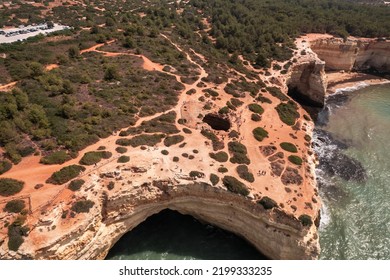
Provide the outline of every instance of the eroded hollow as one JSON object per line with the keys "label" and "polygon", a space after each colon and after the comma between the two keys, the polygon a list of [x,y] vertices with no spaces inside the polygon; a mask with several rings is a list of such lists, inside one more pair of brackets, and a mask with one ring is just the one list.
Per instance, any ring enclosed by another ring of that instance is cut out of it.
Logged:
{"label": "eroded hollow", "polygon": [[289,96],[295,101],[299,103],[310,115],[314,121],[316,121],[318,117],[319,112],[323,109],[323,105],[318,102],[312,100],[306,95],[300,91],[297,87],[290,85],[288,85],[288,96]]}
{"label": "eroded hollow", "polygon": [[132,230],[124,235],[111,249],[106,259],[152,259],[156,260],[163,259],[203,259],[207,260],[228,259],[242,260],[247,259],[268,259],[263,255],[244,239],[232,233],[206,223],[202,223],[189,215],[183,215],[178,212],[166,209],[157,214],[151,216]]}
{"label": "eroded hollow", "polygon": [[228,131],[231,127],[231,123],[229,119],[228,118],[224,118],[221,116],[217,114],[208,114],[203,118],[203,122],[207,123],[209,125],[215,130],[219,130]]}

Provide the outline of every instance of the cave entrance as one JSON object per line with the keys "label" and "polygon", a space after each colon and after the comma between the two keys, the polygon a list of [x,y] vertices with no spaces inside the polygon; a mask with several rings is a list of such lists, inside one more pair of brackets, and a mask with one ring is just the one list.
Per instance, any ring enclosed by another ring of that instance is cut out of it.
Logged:
{"label": "cave entrance", "polygon": [[203,121],[212,127],[212,129],[217,130],[228,131],[231,127],[231,123],[229,119],[228,118],[224,118],[221,116],[217,114],[207,114],[203,119]]}
{"label": "cave entrance", "polygon": [[296,87],[291,85],[288,85],[288,96],[301,105],[309,114],[315,122],[318,118],[318,114],[322,111],[323,107],[323,105],[318,102],[316,102],[312,100],[303,93]]}
{"label": "cave entrance", "polygon": [[151,259],[155,260],[166,259],[202,259],[206,260],[231,259],[235,260],[254,259],[268,259],[254,247],[245,240],[232,233],[210,225],[202,223],[189,215],[183,215],[178,212],[166,209],[157,214],[151,216],[132,230],[123,235],[116,244],[112,247],[105,259]]}

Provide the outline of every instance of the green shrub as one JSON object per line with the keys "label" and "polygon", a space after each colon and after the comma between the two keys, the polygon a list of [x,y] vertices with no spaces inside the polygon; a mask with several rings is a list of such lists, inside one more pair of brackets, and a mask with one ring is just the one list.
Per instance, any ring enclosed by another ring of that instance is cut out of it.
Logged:
{"label": "green shrub", "polygon": [[115,183],[111,181],[110,181],[107,187],[109,189],[107,190],[111,190],[114,189],[115,185]]}
{"label": "green shrub", "polygon": [[305,214],[301,214],[303,215],[300,215],[298,219],[299,219],[303,226],[307,226],[310,227],[313,223],[312,218],[309,216]]}
{"label": "green shrub", "polygon": [[297,148],[294,144],[287,142],[282,142],[280,145],[283,150],[288,151],[293,153],[297,153]]}
{"label": "green shrub", "polygon": [[290,101],[287,103],[280,103],[276,108],[277,111],[282,122],[284,122],[286,124],[291,126],[295,124],[300,115],[299,114],[297,111],[298,107],[297,106],[294,102]]}
{"label": "green shrub", "polygon": [[220,114],[228,114],[230,110],[229,109],[226,105],[225,107],[223,107],[217,112]]}
{"label": "green shrub", "polygon": [[282,93],[280,89],[276,87],[268,87],[266,88],[269,93],[273,96],[277,98],[282,101],[287,101],[289,100],[287,96],[286,95]]}
{"label": "green shrub", "polygon": [[66,151],[62,150],[54,152],[51,154],[42,158],[41,157],[40,163],[48,165],[57,164],[62,164],[71,159],[71,157]]}
{"label": "green shrub", "polygon": [[127,148],[123,147],[117,147],[116,150],[118,153],[122,154],[127,152],[128,151]]}
{"label": "green shrub", "polygon": [[0,163],[0,175],[3,174],[8,171],[12,168],[12,163],[11,163],[7,160],[1,160]]}
{"label": "green shrub", "polygon": [[139,135],[134,137],[130,139],[124,139],[124,138],[116,140],[116,144],[122,146],[129,146],[136,147],[144,145],[147,146],[154,146],[159,143],[161,142],[161,141],[165,136],[162,134],[154,134],[152,135]]}
{"label": "green shrub", "polygon": [[104,146],[99,146],[97,149],[98,151],[102,151],[106,150],[106,147]]}
{"label": "green shrub", "polygon": [[305,135],[304,138],[307,142],[310,142],[312,139],[310,135]]}
{"label": "green shrub", "polygon": [[76,202],[72,205],[71,210],[77,213],[88,213],[91,208],[93,207],[94,203],[93,201],[89,200],[81,200],[83,201],[78,201]]}
{"label": "green shrub", "polygon": [[266,196],[262,197],[258,202],[258,204],[262,205],[266,210],[271,209],[275,207],[277,207],[277,203],[272,199]]}
{"label": "green shrub", "polygon": [[219,167],[218,170],[218,172],[223,173],[227,173],[228,171],[229,170],[225,167]]}
{"label": "green shrub", "polygon": [[245,180],[251,183],[253,183],[255,181],[254,176],[249,170],[247,166],[248,165],[241,165],[237,166],[236,170],[240,178]]}
{"label": "green shrub", "polygon": [[189,174],[190,177],[195,178],[204,178],[205,174],[203,172],[195,171],[191,171]]}
{"label": "green shrub", "polygon": [[253,129],[253,134],[256,140],[260,141],[260,143],[263,139],[264,141],[264,138],[268,138],[268,132],[262,128],[260,127]]}
{"label": "green shrub", "polygon": [[185,140],[184,136],[180,135],[172,135],[174,136],[169,136],[164,139],[164,145],[168,147],[173,146],[171,145],[175,145]]}
{"label": "green shrub", "polygon": [[261,121],[262,118],[261,117],[259,114],[252,114],[251,116],[251,120],[257,122]]}
{"label": "green shrub", "polygon": [[69,189],[73,191],[77,191],[84,185],[85,181],[81,179],[77,179],[72,181],[71,181],[68,187]]}
{"label": "green shrub", "polygon": [[247,151],[246,147],[242,144],[238,142],[229,142],[228,145],[229,152],[233,155],[232,156],[230,159],[231,164],[232,163],[243,164],[250,164],[250,160],[247,156]]}
{"label": "green shrub", "polygon": [[47,179],[46,183],[49,183],[57,185],[61,185],[77,177],[82,172],[86,170],[86,168],[82,166],[78,165],[72,165],[65,167],[58,171],[53,173],[49,179]]}
{"label": "green shrub", "polygon": [[192,134],[192,131],[191,130],[187,128],[183,128],[183,132],[187,134]]}
{"label": "green shrub", "polygon": [[230,176],[225,176],[222,181],[223,181],[223,183],[228,190],[234,193],[241,194],[239,195],[247,196],[249,193],[249,191],[245,185],[234,177]]}
{"label": "green shrub", "polygon": [[163,150],[160,152],[164,155],[169,155],[169,151],[165,150]]}
{"label": "green shrub", "polygon": [[288,158],[288,160],[292,163],[296,165],[302,165],[303,160],[302,159],[301,157],[294,155],[290,155]]}
{"label": "green shrub", "polygon": [[218,184],[220,180],[218,176],[215,174],[211,173],[210,176],[210,180],[213,186],[217,185]]}
{"label": "green shrub", "polygon": [[249,104],[248,108],[250,108],[248,109],[254,113],[259,114],[260,114],[260,115],[264,113],[264,109],[259,105],[254,103],[250,104]]}
{"label": "green shrub", "polygon": [[119,157],[117,161],[119,163],[126,163],[130,161],[130,157],[129,156],[125,156],[123,155]]}
{"label": "green shrub", "polygon": [[212,141],[213,150],[216,151],[223,149],[225,146],[224,147],[224,142],[220,141],[218,137],[211,131],[206,129],[202,129],[204,130],[201,130],[201,134],[207,138]]}
{"label": "green shrub", "polygon": [[87,165],[87,166],[96,164],[102,160],[103,159],[107,159],[111,157],[112,155],[112,153],[111,152],[103,151],[95,151],[91,152],[88,152],[84,154],[84,155],[79,162],[79,163],[83,165]]}
{"label": "green shrub", "polygon": [[234,107],[238,107],[242,105],[244,105],[242,104],[245,103],[240,100],[236,98],[231,98],[230,102]]}
{"label": "green shrub", "polygon": [[269,98],[265,97],[260,94],[256,99],[258,101],[264,103],[272,104],[272,102]]}
{"label": "green shrub", "polygon": [[26,236],[30,229],[26,226],[21,225],[25,222],[23,221],[22,223],[16,222],[15,222],[8,226],[8,238],[9,238],[8,242],[8,246],[9,250],[13,251],[17,251],[22,244],[23,244],[24,240],[23,236]]}
{"label": "green shrub", "polygon": [[209,156],[213,159],[219,162],[227,162],[228,160],[228,154],[226,152],[220,151],[222,152],[213,153],[209,153]]}
{"label": "green shrub", "polygon": [[17,200],[12,200],[6,203],[6,205],[4,209],[4,211],[12,213],[19,213],[25,208],[25,204],[24,200],[16,199]]}
{"label": "green shrub", "polygon": [[179,162],[179,157],[175,156],[174,158],[173,156],[173,162]]}
{"label": "green shrub", "polygon": [[235,130],[233,130],[228,134],[229,138],[238,138],[239,137],[239,133]]}
{"label": "green shrub", "polygon": [[0,178],[0,195],[3,196],[11,196],[18,193],[22,190],[24,186],[24,182],[13,179],[5,178]]}

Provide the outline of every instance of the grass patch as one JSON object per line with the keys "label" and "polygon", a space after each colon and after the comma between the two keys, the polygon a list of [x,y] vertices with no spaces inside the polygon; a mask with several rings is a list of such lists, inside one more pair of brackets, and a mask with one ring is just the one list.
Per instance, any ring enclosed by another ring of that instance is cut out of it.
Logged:
{"label": "grass patch", "polygon": [[24,182],[13,179],[5,178],[0,178],[0,195],[3,196],[11,196],[18,193],[22,190],[24,186]]}
{"label": "grass patch", "polygon": [[125,155],[121,156],[120,156],[117,161],[119,163],[126,163],[130,161],[130,157],[128,156],[123,156]]}
{"label": "grass patch", "polygon": [[228,190],[234,193],[241,194],[239,195],[247,196],[249,193],[249,191],[245,185],[246,184],[244,184],[234,177],[230,176],[225,176],[222,181],[223,181],[223,183]]}
{"label": "grass patch", "polygon": [[42,158],[41,157],[40,163],[48,165],[58,164],[62,164],[71,159],[71,157],[66,151],[62,150],[61,151],[57,151],[49,155]]}
{"label": "grass patch", "polygon": [[171,145],[175,145],[185,140],[184,136],[180,135],[175,135],[173,136],[169,136],[164,139],[164,145],[168,147],[173,146]]}
{"label": "grass patch", "polygon": [[254,113],[259,114],[260,114],[260,115],[264,113],[264,109],[259,105],[254,103],[250,104],[249,104],[248,108],[250,108],[248,109]]}
{"label": "grass patch", "polygon": [[242,144],[238,142],[229,142],[228,147],[230,154],[231,152],[232,158],[231,156],[230,161],[231,163],[244,164],[250,164],[250,160],[247,156],[247,151],[246,147]]}
{"label": "grass patch", "polygon": [[111,152],[103,151],[95,151],[93,152],[88,152],[84,154],[84,155],[79,162],[80,164],[89,166],[92,165],[96,164],[102,160],[103,159],[107,159],[111,157],[112,155],[112,153]]}
{"label": "grass patch", "polygon": [[1,160],[0,163],[0,175],[3,174],[8,171],[12,168],[12,163],[7,160]]}
{"label": "grass patch", "polygon": [[297,111],[298,107],[297,106],[293,101],[290,101],[286,103],[280,103],[276,108],[277,111],[282,122],[284,122],[286,124],[291,126],[295,124],[300,115],[299,114]]}
{"label": "grass patch", "polygon": [[222,152],[214,153],[209,153],[209,156],[213,159],[219,162],[227,162],[228,160],[228,154],[226,152],[220,151]]}
{"label": "grass patch", "polygon": [[262,205],[264,209],[268,210],[269,209],[273,209],[271,208],[277,207],[277,203],[272,199],[266,196],[262,197],[258,202],[258,204]]}
{"label": "grass patch", "polygon": [[89,200],[81,200],[83,201],[78,201],[76,202],[72,205],[71,210],[77,213],[88,213],[91,208],[93,207],[94,203],[93,201]]}
{"label": "grass patch", "polygon": [[245,180],[251,183],[253,183],[255,181],[254,176],[249,170],[247,166],[248,165],[241,165],[237,166],[236,170],[240,178]]}
{"label": "grass patch", "polygon": [[14,200],[7,202],[5,206],[4,211],[11,213],[19,213],[25,208],[25,204],[24,200],[23,200],[18,199]]}
{"label": "grass patch", "polygon": [[290,155],[288,158],[288,160],[292,163],[296,165],[302,165],[303,161],[301,157],[294,155]]}
{"label": "grass patch", "polygon": [[283,150],[293,153],[297,153],[297,148],[294,144],[287,142],[282,142],[280,145]]}
{"label": "grass patch", "polygon": [[218,184],[220,180],[219,176],[218,176],[215,174],[211,173],[210,176],[210,180],[213,186],[217,185]]}
{"label": "grass patch", "polygon": [[161,141],[165,136],[162,134],[155,134],[151,135],[139,135],[134,137],[130,139],[121,138],[116,141],[116,144],[122,146],[129,146],[136,147],[144,145],[147,146],[154,146],[159,143],[161,142]]}
{"label": "grass patch", "polygon": [[253,129],[253,135],[257,141],[258,140],[260,142],[264,140],[266,138],[268,138],[268,132],[262,128],[260,127]]}
{"label": "grass patch", "polygon": [[71,181],[68,187],[68,189],[72,190],[73,191],[77,191],[84,185],[85,181],[81,179],[78,179]]}
{"label": "grass patch", "polygon": [[86,170],[86,168],[82,166],[78,165],[72,165],[65,167],[58,171],[53,173],[50,178],[46,180],[46,183],[50,183],[56,185],[61,185],[75,178],[82,172]]}

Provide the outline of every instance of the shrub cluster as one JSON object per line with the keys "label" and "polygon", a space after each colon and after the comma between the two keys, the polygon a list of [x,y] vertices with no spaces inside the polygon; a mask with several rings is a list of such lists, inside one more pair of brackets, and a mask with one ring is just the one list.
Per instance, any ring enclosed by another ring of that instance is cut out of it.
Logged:
{"label": "shrub cluster", "polygon": [[277,207],[277,203],[272,199],[266,196],[262,197],[258,202],[258,204],[262,205],[266,210],[271,209],[275,207]]}
{"label": "shrub cluster", "polygon": [[230,158],[230,162],[240,164],[250,164],[250,160],[247,156],[247,148],[242,144],[238,142],[229,142],[228,145],[229,152],[231,153],[232,157]]}
{"label": "shrub cluster", "polygon": [[300,215],[298,219],[299,219],[303,226],[307,226],[310,227],[313,223],[313,222],[310,216],[306,215],[307,214],[304,214]]}
{"label": "shrub cluster", "polygon": [[280,103],[276,108],[277,111],[282,122],[284,122],[286,124],[291,126],[295,124],[300,115],[299,114],[297,110],[298,108],[296,104],[292,101],[290,101],[286,103]]}
{"label": "shrub cluster", "polygon": [[84,155],[79,162],[79,163],[83,165],[87,165],[87,166],[96,164],[102,160],[103,159],[107,159],[111,157],[112,155],[112,153],[107,151],[94,151],[92,152],[88,152],[84,154]]}
{"label": "shrub cluster", "polygon": [[93,201],[89,200],[81,200],[76,202],[72,205],[71,210],[77,213],[88,213],[91,208],[93,207],[94,203]]}
{"label": "shrub cluster", "polygon": [[213,150],[216,151],[223,149],[225,146],[224,147],[224,142],[220,141],[218,137],[212,132],[210,130],[204,129],[201,132],[201,134],[207,138],[212,141]]}
{"label": "shrub cluster", "polygon": [[283,150],[288,151],[293,153],[297,153],[297,148],[294,144],[287,142],[282,142],[280,145]]}
{"label": "shrub cluster", "polygon": [[222,152],[213,153],[209,153],[209,156],[213,159],[219,162],[227,162],[229,157],[228,158],[228,154],[226,152],[220,151]]}
{"label": "shrub cluster", "polygon": [[253,183],[255,181],[254,176],[249,170],[247,166],[248,165],[241,165],[237,166],[236,170],[240,178],[245,180],[251,183]]}
{"label": "shrub cluster", "polygon": [[139,135],[134,137],[130,139],[121,138],[116,141],[116,144],[122,146],[127,146],[138,147],[143,145],[148,146],[154,146],[159,143],[161,142],[161,141],[165,136],[162,134],[155,134],[151,135]]}
{"label": "shrub cluster", "polygon": [[68,187],[69,189],[73,191],[77,191],[84,185],[85,181],[81,179],[77,179],[72,181],[71,181]]}
{"label": "shrub cluster", "polygon": [[249,193],[249,191],[245,185],[246,184],[244,184],[234,177],[230,176],[225,176],[222,181],[223,181],[223,183],[228,190],[234,193],[241,194],[239,195],[247,196]]}
{"label": "shrub cluster", "polygon": [[210,176],[210,180],[213,186],[217,185],[218,184],[220,180],[218,176],[215,174],[211,173]]}
{"label": "shrub cluster", "polygon": [[248,108],[250,108],[248,109],[254,113],[259,114],[260,114],[260,115],[264,113],[264,109],[259,105],[254,103],[250,104],[249,104]]}
{"label": "shrub cluster", "polygon": [[268,138],[268,132],[262,128],[260,127],[253,129],[253,134],[256,140],[260,141],[260,143],[263,139],[264,141],[264,138]]}
{"label": "shrub cluster", "polygon": [[288,160],[292,163],[296,165],[302,165],[303,160],[302,159],[301,157],[294,155],[290,155],[288,158]]}
{"label": "shrub cluster", "polygon": [[4,211],[12,213],[19,213],[25,208],[25,204],[24,200],[16,199],[17,200],[12,200],[6,203],[6,205],[4,209]]}
{"label": "shrub cluster", "polygon": [[280,89],[276,87],[267,87],[266,90],[273,96],[277,98],[282,101],[287,101],[289,100],[287,96],[286,95],[282,93]]}
{"label": "shrub cluster", "polygon": [[42,158],[41,157],[40,163],[49,165],[56,164],[62,164],[71,159],[71,157],[66,151],[62,150],[61,151],[57,151],[52,153],[49,155]]}
{"label": "shrub cluster", "polygon": [[169,136],[164,139],[164,145],[168,147],[173,146],[171,145],[175,145],[185,140],[184,136],[180,135],[172,135],[174,136]]}
{"label": "shrub cluster", "polygon": [[50,178],[46,180],[46,183],[49,183],[57,185],[61,185],[75,178],[82,172],[86,170],[86,168],[82,166],[78,165],[72,165],[65,167],[58,171],[53,173]]}
{"label": "shrub cluster", "polygon": [[126,163],[130,161],[130,157],[129,156],[125,156],[123,155],[119,157],[117,161],[119,163]]}
{"label": "shrub cluster", "polygon": [[0,195],[3,196],[11,196],[18,193],[22,190],[24,186],[24,182],[13,179],[7,178],[0,178]]}
{"label": "shrub cluster", "polygon": [[192,171],[189,173],[190,177],[195,178],[204,178],[205,174],[202,172],[196,171]]}
{"label": "shrub cluster", "polygon": [[116,150],[118,153],[122,154],[127,152],[128,151],[127,148],[123,147],[117,147]]}
{"label": "shrub cluster", "polygon": [[27,236],[30,229],[26,226],[21,225],[25,222],[20,220],[23,220],[18,218],[15,222],[8,226],[8,238],[9,238],[8,242],[8,246],[9,250],[13,251],[17,251],[24,241],[24,236]]}
{"label": "shrub cluster", "polygon": [[3,174],[8,171],[12,168],[12,163],[7,160],[1,160],[0,163],[0,175]]}

